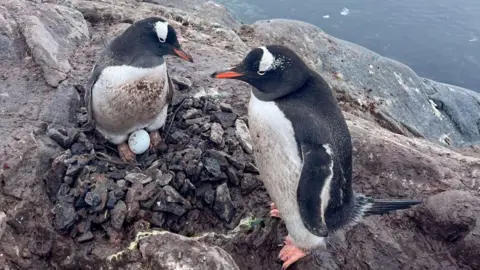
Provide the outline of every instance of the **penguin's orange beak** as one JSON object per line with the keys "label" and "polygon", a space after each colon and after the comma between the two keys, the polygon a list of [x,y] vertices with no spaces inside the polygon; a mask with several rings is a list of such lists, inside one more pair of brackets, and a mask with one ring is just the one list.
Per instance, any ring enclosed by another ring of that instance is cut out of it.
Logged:
{"label": "penguin's orange beak", "polygon": [[214,72],[211,76],[212,78],[223,79],[228,79],[240,77],[244,75],[244,74],[237,71],[235,67],[228,70]]}
{"label": "penguin's orange beak", "polygon": [[184,51],[180,48],[174,48],[173,50],[175,55],[183,59],[192,63],[193,63],[193,59],[192,56],[191,56]]}
{"label": "penguin's orange beak", "polygon": [[242,74],[237,72],[231,71],[226,71],[222,72],[214,72],[216,73],[212,74],[212,78],[225,79],[234,78],[239,77],[244,75]]}

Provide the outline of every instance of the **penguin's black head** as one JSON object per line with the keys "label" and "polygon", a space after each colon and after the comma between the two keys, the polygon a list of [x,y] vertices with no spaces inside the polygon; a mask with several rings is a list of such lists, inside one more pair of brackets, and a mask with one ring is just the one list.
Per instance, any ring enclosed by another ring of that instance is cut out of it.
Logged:
{"label": "penguin's black head", "polygon": [[139,21],[135,23],[126,30],[124,34],[123,42],[127,43],[126,46],[133,46],[134,43],[139,43],[141,47],[151,51],[156,54],[161,56],[170,55],[174,55],[193,63],[193,58],[182,49],[179,43],[175,29],[164,19],[157,17],[151,17]]}
{"label": "penguin's black head", "polygon": [[311,74],[309,68],[297,54],[285,46],[275,45],[270,45],[261,47],[251,50],[241,63],[228,70],[220,71],[216,72],[211,75],[213,78],[226,79],[237,79],[248,83],[254,87],[254,93],[256,97],[262,100],[269,101],[279,98],[300,89],[306,82]]}

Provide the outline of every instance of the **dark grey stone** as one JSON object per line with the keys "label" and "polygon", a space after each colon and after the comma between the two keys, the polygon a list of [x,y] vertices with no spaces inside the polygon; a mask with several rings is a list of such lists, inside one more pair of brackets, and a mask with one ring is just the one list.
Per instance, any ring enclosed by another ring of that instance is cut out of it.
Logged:
{"label": "dark grey stone", "polygon": [[235,209],[232,201],[228,187],[226,183],[224,183],[217,187],[216,192],[215,200],[213,209],[216,214],[223,220],[228,223],[231,221],[235,213]]}
{"label": "dark grey stone", "polygon": [[233,113],[223,112],[217,112],[213,114],[214,116],[213,120],[221,124],[221,126],[225,129],[234,125],[236,118],[237,120],[237,115]]}

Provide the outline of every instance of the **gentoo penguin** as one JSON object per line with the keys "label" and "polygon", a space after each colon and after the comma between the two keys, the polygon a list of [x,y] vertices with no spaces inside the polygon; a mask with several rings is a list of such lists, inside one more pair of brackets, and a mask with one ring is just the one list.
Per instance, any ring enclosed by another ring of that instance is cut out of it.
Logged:
{"label": "gentoo penguin", "polygon": [[166,20],[156,17],[151,17],[136,22],[129,27],[121,34],[112,40],[102,52],[92,71],[85,97],[89,119],[87,126],[93,127],[109,141],[117,146],[121,158],[125,161],[135,161],[135,155],[129,148],[126,142],[130,133],[138,129],[145,129],[150,132],[151,147],[156,147],[161,141],[158,129],[162,127],[166,121],[168,106],[171,102],[173,93],[172,83],[168,73],[164,56],[169,54],[177,56],[189,62],[193,62],[192,57],[182,50],[173,27]]}
{"label": "gentoo penguin", "polygon": [[254,148],[254,156],[260,172],[260,177],[277,208],[270,211],[273,216],[280,214],[286,225],[288,233],[279,256],[282,260],[284,269],[317,248],[325,245],[325,238],[332,233],[355,224],[368,215],[381,214],[400,209],[405,209],[422,202],[415,200],[379,200],[354,192],[352,188],[352,142],[347,125],[339,106],[329,85],[319,74],[309,68],[296,53],[284,46],[271,45],[252,49],[241,63],[228,70],[215,72],[211,76],[215,78],[240,80],[253,86],[248,108],[249,128]]}

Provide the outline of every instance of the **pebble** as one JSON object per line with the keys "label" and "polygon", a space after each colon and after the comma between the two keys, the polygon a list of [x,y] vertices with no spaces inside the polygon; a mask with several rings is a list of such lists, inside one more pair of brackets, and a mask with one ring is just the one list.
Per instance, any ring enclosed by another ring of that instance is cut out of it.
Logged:
{"label": "pebble", "polygon": [[192,98],[189,98],[185,99],[185,101],[183,105],[184,106],[182,107],[187,109],[192,107],[194,102],[193,103],[193,99]]}
{"label": "pebble", "polygon": [[215,191],[213,190],[208,190],[203,194],[203,198],[202,198],[204,203],[209,206],[212,206],[215,198]]}
{"label": "pebble", "polygon": [[236,186],[239,186],[240,184],[240,180],[238,176],[237,175],[237,170],[235,168],[231,167],[229,167],[227,171],[227,175],[230,182],[231,183]]}
{"label": "pebble", "polygon": [[160,192],[158,192],[151,198],[147,200],[143,201],[140,202],[140,207],[147,210],[151,208],[158,200],[159,198],[164,196],[165,194],[166,193],[162,191],[164,190],[160,190]]}
{"label": "pebble", "polygon": [[[199,125],[203,125],[209,122],[210,122],[210,116],[206,116],[202,117],[193,119],[186,120],[185,122],[187,126],[191,126],[196,124]],[[191,136],[186,135],[189,137]]]}
{"label": "pebble", "polygon": [[153,205],[152,210],[152,211],[163,212],[168,212],[178,216],[182,216],[183,215],[187,212],[187,208],[190,209],[190,205],[183,205],[176,203],[169,203],[163,200],[159,200]]}
{"label": "pebble", "polygon": [[72,157],[72,158],[65,160],[65,165],[68,165],[68,170],[67,168],[66,176],[70,176],[74,177],[78,175],[88,163],[92,160],[92,156],[88,154],[84,154],[82,155],[77,155]]}
{"label": "pebble", "polygon": [[64,129],[49,129],[46,135],[56,142],[62,147],[66,149],[70,147],[71,144],[77,135],[77,133],[73,128],[69,131],[68,131]]}
{"label": "pebble", "polygon": [[226,169],[229,165],[228,159],[232,159],[232,157],[224,152],[213,149],[210,149],[205,152],[208,157],[216,159],[222,169]]}
{"label": "pebble", "polygon": [[148,216],[146,220],[156,227],[162,227],[166,220],[165,214],[161,212],[151,212],[149,216]]}
{"label": "pebble", "polygon": [[206,123],[200,127],[199,130],[200,133],[203,133],[211,129],[212,125],[211,123]]}
{"label": "pebble", "polygon": [[172,81],[178,86],[178,90],[183,91],[183,90],[187,90],[191,88],[193,84],[192,83],[188,78],[177,76],[172,76]]}
{"label": "pebble", "polygon": [[130,223],[136,216],[140,210],[140,205],[138,201],[135,201],[128,204],[126,218],[125,220]]}
{"label": "pebble", "polygon": [[111,217],[111,224],[113,228],[117,229],[121,229],[125,219],[127,211],[127,207],[125,203],[121,200],[117,202],[117,203],[111,212],[110,211]]}
{"label": "pebble", "polygon": [[182,117],[184,120],[193,119],[201,115],[201,113],[198,109],[192,108],[190,109],[188,109],[182,116]]}
{"label": "pebble", "polygon": [[173,187],[169,186],[164,186],[163,189],[164,190],[166,194],[165,198],[167,203],[181,203],[184,205],[190,205],[190,202],[184,198],[183,198],[181,194],[176,191]]}
{"label": "pebble", "polygon": [[194,191],[196,189],[195,185],[193,185],[189,179],[186,179],[183,186],[182,187],[180,191],[183,194],[185,194],[189,192],[190,191]]}
{"label": "pebble", "polygon": [[65,230],[70,228],[75,222],[77,218],[77,214],[76,214],[75,210],[71,204],[60,201],[56,204],[54,208],[55,218],[55,229],[58,230]]}
{"label": "pebble", "polygon": [[106,175],[107,177],[112,179],[117,180],[123,179],[126,175],[126,172],[123,170],[115,170],[111,172],[110,172]]}
{"label": "pebble", "polygon": [[123,180],[118,180],[116,183],[118,187],[123,188],[126,186],[127,182],[128,181],[121,179]]}
{"label": "pebble", "polygon": [[146,170],[146,174],[154,180],[156,180],[161,177],[163,173],[162,172],[161,170],[155,167],[148,167],[150,168]]}
{"label": "pebble", "polygon": [[130,173],[126,175],[124,179],[129,182],[133,184],[136,183],[142,183],[146,182],[148,183],[152,181],[152,179],[148,176],[146,174],[140,173]]}
{"label": "pebble", "polygon": [[248,154],[252,154],[253,152],[253,148],[252,146],[250,133],[248,128],[245,122],[244,121],[239,119],[235,122],[236,132],[236,136],[238,140],[244,151]]}
{"label": "pebble", "polygon": [[245,166],[245,167],[244,171],[248,173],[259,174],[259,171],[257,167],[252,163],[251,162],[247,162]]}
{"label": "pebble", "polygon": [[85,197],[85,202],[89,205],[93,207],[96,207],[100,205],[102,201],[101,197],[99,194],[92,192],[88,192]]}
{"label": "pebble", "polygon": [[207,111],[219,111],[220,109],[219,105],[218,105],[215,103],[211,101],[207,101],[206,107]]}
{"label": "pebble", "polygon": [[216,214],[224,221],[228,223],[230,223],[235,213],[235,209],[232,201],[228,187],[226,183],[219,185],[216,190],[216,196],[213,209]]}
{"label": "pebble", "polygon": [[249,193],[255,189],[258,186],[259,182],[250,174],[245,174],[243,178],[241,180],[241,184],[242,192],[245,194]]}
{"label": "pebble", "polygon": [[52,163],[50,168],[42,178],[45,182],[46,190],[49,197],[52,202],[53,202],[57,199],[56,196],[59,189],[64,179],[63,179],[67,168],[65,164],[65,160],[69,158],[71,154],[69,150],[68,150],[63,153],[55,158]]}
{"label": "pebble", "polygon": [[[85,198],[85,202],[95,208],[93,210],[97,212],[102,211],[105,207],[107,202],[108,196],[108,192],[107,188],[108,180],[104,175],[95,173],[90,176],[90,182],[95,184],[94,185],[94,189],[90,192],[86,194]],[[92,196],[89,198],[87,197]]]}
{"label": "pebble", "polygon": [[214,116],[214,120],[222,125],[223,128],[226,129],[234,125],[236,118],[237,120],[237,115],[233,113],[223,112],[217,112],[213,114]]}
{"label": "pebble", "polygon": [[139,189],[135,197],[135,200],[139,201],[143,201],[151,199],[158,191],[158,185],[154,182],[153,182],[140,189]]}
{"label": "pebble", "polygon": [[0,211],[0,242],[1,240],[1,239],[6,228],[7,221],[7,217],[5,213],[2,211]]}
{"label": "pebble", "polygon": [[[22,251],[21,255],[22,257],[27,259],[31,258],[31,253],[29,249],[27,248],[23,248]],[[1,235],[0,238],[1,240]]]}
{"label": "pebble", "polygon": [[126,220],[127,222],[131,222],[135,217],[138,213],[140,209],[140,205],[138,201],[135,200],[135,194],[138,192],[136,191],[143,188],[143,184],[142,186],[141,183],[136,183],[128,190],[125,198],[125,202],[127,206],[127,213]]}
{"label": "pebble", "polygon": [[155,183],[159,186],[163,187],[169,185],[173,178],[173,175],[170,173],[165,173],[167,174],[163,174],[158,178],[156,179]]}
{"label": "pebble", "polygon": [[73,202],[73,200],[71,200],[71,196],[67,196],[69,195],[70,188],[69,185],[64,183],[65,184],[61,184],[61,185],[57,192],[57,199],[60,200],[66,200],[70,202]]}
{"label": "pebble", "polygon": [[87,153],[92,149],[88,149],[86,145],[78,142],[77,142],[73,144],[72,145],[70,148],[72,152],[73,155],[77,155]]}
{"label": "pebble", "polygon": [[165,163],[164,160],[160,159],[159,159],[155,161],[149,166],[148,170],[158,169],[159,168]]}
{"label": "pebble", "polygon": [[83,132],[80,132],[75,142],[70,148],[72,151],[72,153],[77,154],[77,153],[74,152],[76,151],[80,152],[78,154],[79,154],[89,153],[94,147],[93,143],[90,140]]}
{"label": "pebble", "polygon": [[94,239],[94,236],[91,231],[88,231],[86,232],[79,237],[78,237],[77,241],[80,243],[84,243],[90,241]]}
{"label": "pebble", "polygon": [[222,103],[224,102],[220,103],[220,109],[224,112],[231,112],[229,113],[233,112],[233,109],[231,105],[227,103]]}
{"label": "pebble", "polygon": [[[176,143],[180,143],[185,144],[183,143],[188,143],[190,139],[190,136],[184,132],[182,131],[176,130],[172,135],[171,133],[170,138]],[[188,119],[187,121],[189,121]]]}
{"label": "pebble", "polygon": [[187,94],[174,91],[171,104],[172,106],[176,106],[180,104],[187,98]]}
{"label": "pebble", "polygon": [[211,127],[210,140],[216,144],[219,145],[221,145],[223,141],[223,137],[224,131],[221,125],[217,123],[213,123]]}
{"label": "pebble", "polygon": [[213,176],[215,177],[219,177],[221,173],[221,168],[219,163],[216,159],[208,157],[204,157],[202,160],[204,168]]}
{"label": "pebble", "polygon": [[70,186],[72,186],[74,182],[74,178],[69,176],[65,176],[64,179],[64,183],[65,183]]}
{"label": "pebble", "polygon": [[180,216],[184,215],[187,211],[188,210],[184,207],[178,204],[174,203],[167,203],[165,211],[168,212],[172,213],[175,215]]}
{"label": "pebble", "polygon": [[185,182],[186,178],[186,176],[184,172],[182,171],[178,171],[175,176],[174,180],[170,185],[176,189],[176,190],[180,190],[183,186]]}
{"label": "pebble", "polygon": [[109,209],[113,209],[115,206],[119,199],[115,194],[115,191],[109,191],[108,195],[107,204],[107,208]]}
{"label": "pebble", "polygon": [[79,113],[78,112],[77,117],[78,121],[80,125],[82,125],[88,122],[88,116],[87,114]]}

